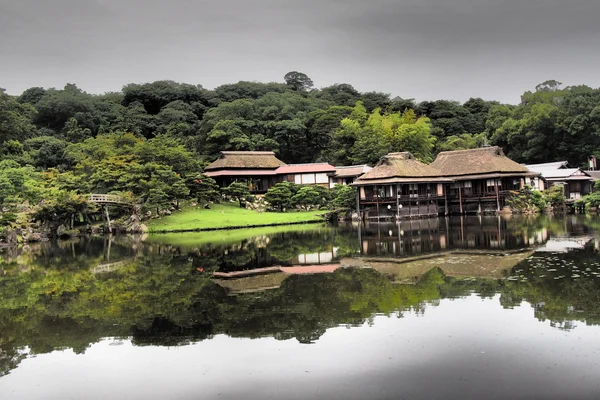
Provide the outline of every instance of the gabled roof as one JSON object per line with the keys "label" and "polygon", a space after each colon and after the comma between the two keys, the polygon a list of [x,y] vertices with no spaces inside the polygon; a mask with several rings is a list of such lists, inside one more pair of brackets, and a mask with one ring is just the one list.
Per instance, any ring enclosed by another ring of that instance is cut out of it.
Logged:
{"label": "gabled roof", "polygon": [[331,165],[327,163],[310,163],[306,164],[292,164],[280,166],[275,172],[279,175],[290,174],[315,173],[326,173],[335,172],[336,168]]}
{"label": "gabled roof", "polygon": [[594,180],[600,180],[600,171],[586,171],[587,174],[591,176]]}
{"label": "gabled roof", "polygon": [[543,170],[552,169],[554,170],[559,169],[564,169],[569,168],[569,164],[568,161],[559,161],[555,162],[546,163],[532,164],[523,165],[532,171],[539,172],[543,169]]}
{"label": "gabled roof", "polygon": [[365,164],[365,165],[346,166],[336,167],[335,177],[340,178],[357,177],[371,170],[372,168]]}
{"label": "gabled roof", "polygon": [[440,176],[440,171],[415,159],[411,153],[407,152],[390,153],[382,158],[375,166],[375,167],[360,177],[355,181],[355,185],[379,183],[390,183],[407,181],[408,182],[428,182],[437,181],[442,182],[448,180]]}
{"label": "gabled roof", "polygon": [[222,169],[275,169],[286,163],[276,158],[274,152],[270,151],[222,151],[219,158],[204,169],[207,171]]}
{"label": "gabled roof", "polygon": [[534,171],[541,173],[544,179],[553,180],[592,180],[593,178],[586,172],[578,168],[568,168],[564,169],[544,170]]}
{"label": "gabled roof", "polygon": [[498,173],[503,174],[534,175],[539,175],[528,170],[525,166],[521,165],[505,156],[501,148],[497,146],[492,146],[473,149],[441,152],[430,166],[438,170],[441,176],[452,177],[488,174]]}

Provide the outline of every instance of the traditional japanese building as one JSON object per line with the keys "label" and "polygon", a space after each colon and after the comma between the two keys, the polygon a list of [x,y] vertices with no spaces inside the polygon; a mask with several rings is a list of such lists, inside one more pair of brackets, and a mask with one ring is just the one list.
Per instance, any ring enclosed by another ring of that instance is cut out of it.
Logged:
{"label": "traditional japanese building", "polygon": [[382,158],[373,169],[367,172],[357,179],[352,185],[359,188],[357,203],[358,208],[364,218],[393,218],[431,216],[436,216],[440,213],[445,213],[446,207],[444,186],[453,183],[451,179],[441,176],[438,170],[415,159],[411,153],[407,152],[391,153]]}
{"label": "traditional japanese building", "polygon": [[222,151],[219,158],[205,168],[205,175],[214,178],[221,187],[227,186],[234,182],[246,182],[249,188],[252,193],[264,193],[278,181],[276,170],[286,163],[276,158],[274,152],[268,151]]}
{"label": "traditional japanese building", "polygon": [[501,148],[496,146],[489,146],[473,149],[441,152],[430,166],[439,172],[440,176],[454,181],[447,188],[446,194],[448,199],[450,213],[470,213],[499,211],[505,204],[506,197],[526,186],[531,178],[539,177],[540,173],[532,171],[505,156]]}
{"label": "traditional japanese building", "polygon": [[336,185],[347,185],[351,184],[358,178],[373,168],[371,167],[365,164],[366,165],[343,166],[339,167],[335,167],[335,173],[331,176],[330,183],[330,188],[332,188]]}
{"label": "traditional japanese building", "polygon": [[279,181],[286,181],[302,185],[318,185],[326,187],[329,187],[330,177],[334,175],[336,171],[336,168],[327,163],[309,163],[307,164],[296,164],[282,165],[275,171]]}
{"label": "traditional japanese building", "polygon": [[566,200],[576,200],[592,192],[595,179],[590,173],[579,168],[571,168],[567,161],[556,162],[540,164],[534,164],[524,165],[531,171],[540,173],[546,184],[542,187],[531,185],[535,188],[541,190],[546,189],[552,186],[559,185],[563,187]]}

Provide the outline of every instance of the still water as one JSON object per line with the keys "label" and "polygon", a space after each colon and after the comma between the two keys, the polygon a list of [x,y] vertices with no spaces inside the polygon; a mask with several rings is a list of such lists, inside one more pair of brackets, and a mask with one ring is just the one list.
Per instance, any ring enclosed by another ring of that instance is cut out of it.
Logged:
{"label": "still water", "polygon": [[505,399],[600,399],[600,220],[584,217],[528,218],[469,217],[359,226],[301,226],[255,230],[67,241],[0,250],[0,399]]}

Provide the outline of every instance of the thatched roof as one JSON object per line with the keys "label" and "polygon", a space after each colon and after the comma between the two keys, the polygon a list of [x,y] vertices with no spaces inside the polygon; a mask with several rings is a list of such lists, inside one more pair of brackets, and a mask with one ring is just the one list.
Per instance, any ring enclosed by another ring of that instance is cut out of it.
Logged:
{"label": "thatched roof", "polygon": [[385,156],[376,164],[374,168],[367,172],[356,180],[354,184],[359,186],[376,183],[413,182],[438,182],[445,181],[438,170],[415,159],[411,153],[407,152],[390,153]]}
{"label": "thatched roof", "polygon": [[274,152],[268,151],[222,151],[220,154],[220,158],[215,161],[206,167],[205,170],[208,171],[222,169],[275,169],[285,164],[284,162],[276,158]]}
{"label": "thatched roof", "polygon": [[505,156],[501,148],[497,146],[492,146],[466,150],[448,151],[439,153],[435,161],[430,166],[438,170],[441,176],[450,177],[455,177],[472,175],[497,174],[538,175],[540,174],[530,172],[525,166],[521,165]]}

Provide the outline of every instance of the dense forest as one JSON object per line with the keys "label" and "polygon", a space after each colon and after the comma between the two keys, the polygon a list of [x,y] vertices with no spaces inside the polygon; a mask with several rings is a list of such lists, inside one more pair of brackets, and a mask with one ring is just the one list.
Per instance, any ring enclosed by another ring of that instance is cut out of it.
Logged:
{"label": "dense forest", "polygon": [[273,150],[281,160],[290,163],[325,161],[338,165],[373,163],[389,151],[410,151],[423,162],[431,161],[439,151],[479,147],[485,142],[501,146],[508,156],[519,162],[545,162],[567,159],[574,166],[583,166],[589,154],[600,155],[600,90],[584,86],[561,87],[560,82],[548,81],[523,94],[520,105],[510,105],[474,98],[462,103],[446,100],[418,102],[377,92],[359,92],[348,83],[315,89],[310,78],[301,72],[289,72],[281,83],[238,82],[207,90],[203,86],[166,81],[127,85],[118,93],[90,94],[69,83],[63,89],[33,87],[14,97],[0,90],[0,205],[37,204],[42,200],[70,199],[74,208],[86,206],[74,200],[75,196],[87,193],[125,193],[147,204],[158,205],[192,197],[200,190],[198,177],[205,165],[216,158],[220,150]]}

